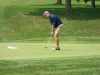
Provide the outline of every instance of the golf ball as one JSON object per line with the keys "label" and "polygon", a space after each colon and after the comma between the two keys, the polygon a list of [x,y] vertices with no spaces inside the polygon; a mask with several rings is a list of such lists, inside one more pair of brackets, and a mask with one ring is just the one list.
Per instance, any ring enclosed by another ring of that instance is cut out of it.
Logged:
{"label": "golf ball", "polygon": [[45,48],[47,48],[46,46]]}
{"label": "golf ball", "polygon": [[38,52],[40,52],[39,50]]}

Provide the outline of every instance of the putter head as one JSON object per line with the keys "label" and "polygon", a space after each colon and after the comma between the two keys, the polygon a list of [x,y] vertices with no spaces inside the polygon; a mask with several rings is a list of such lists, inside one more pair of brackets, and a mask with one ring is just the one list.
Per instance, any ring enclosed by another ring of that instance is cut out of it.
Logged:
{"label": "putter head", "polygon": [[47,48],[49,47],[44,47]]}

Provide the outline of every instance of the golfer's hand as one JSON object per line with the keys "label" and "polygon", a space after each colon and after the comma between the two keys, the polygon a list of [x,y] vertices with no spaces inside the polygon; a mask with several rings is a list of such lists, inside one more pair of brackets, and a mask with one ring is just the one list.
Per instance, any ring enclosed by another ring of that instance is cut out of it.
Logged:
{"label": "golfer's hand", "polygon": [[54,31],[51,31],[51,35],[54,35]]}

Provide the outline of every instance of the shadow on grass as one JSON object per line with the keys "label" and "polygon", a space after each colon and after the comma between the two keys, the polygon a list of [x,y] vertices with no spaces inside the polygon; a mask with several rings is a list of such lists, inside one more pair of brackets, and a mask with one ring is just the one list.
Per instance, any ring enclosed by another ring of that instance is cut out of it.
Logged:
{"label": "shadow on grass", "polygon": [[75,50],[69,49],[62,49],[59,51],[73,51]]}
{"label": "shadow on grass", "polygon": [[31,11],[27,14],[24,15],[38,16],[43,16],[43,12],[45,11],[49,11],[49,12],[57,15],[62,18],[65,18],[71,20],[91,20],[100,19],[100,14],[99,16],[100,12],[100,9],[98,8],[92,8],[90,7],[89,9],[89,5],[84,5],[86,6],[82,5],[81,6],[79,9],[76,4],[75,6],[74,4],[74,9],[73,7],[74,12],[67,12],[63,6],[65,5],[63,4],[60,5],[56,4],[53,4],[49,5],[33,5],[41,8],[36,8],[36,11]]}
{"label": "shadow on grass", "polygon": [[57,15],[62,18],[65,18],[71,20],[91,20],[100,19],[100,14],[99,16],[100,12],[100,9],[96,8],[97,9],[85,8],[77,8],[73,9],[76,11],[72,12],[66,12],[64,8],[44,8],[42,9],[41,7],[39,10],[38,8],[36,12],[30,12],[27,14],[24,15],[38,16],[44,16],[42,15],[44,11],[49,11],[49,12]]}

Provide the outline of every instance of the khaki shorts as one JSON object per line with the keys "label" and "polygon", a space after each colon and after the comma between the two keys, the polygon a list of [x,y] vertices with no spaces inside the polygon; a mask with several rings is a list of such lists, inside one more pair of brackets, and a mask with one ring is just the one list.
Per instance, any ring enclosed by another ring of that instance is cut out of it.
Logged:
{"label": "khaki shorts", "polygon": [[61,34],[61,32],[63,28],[63,24],[62,24],[58,26],[55,31],[55,34]]}

